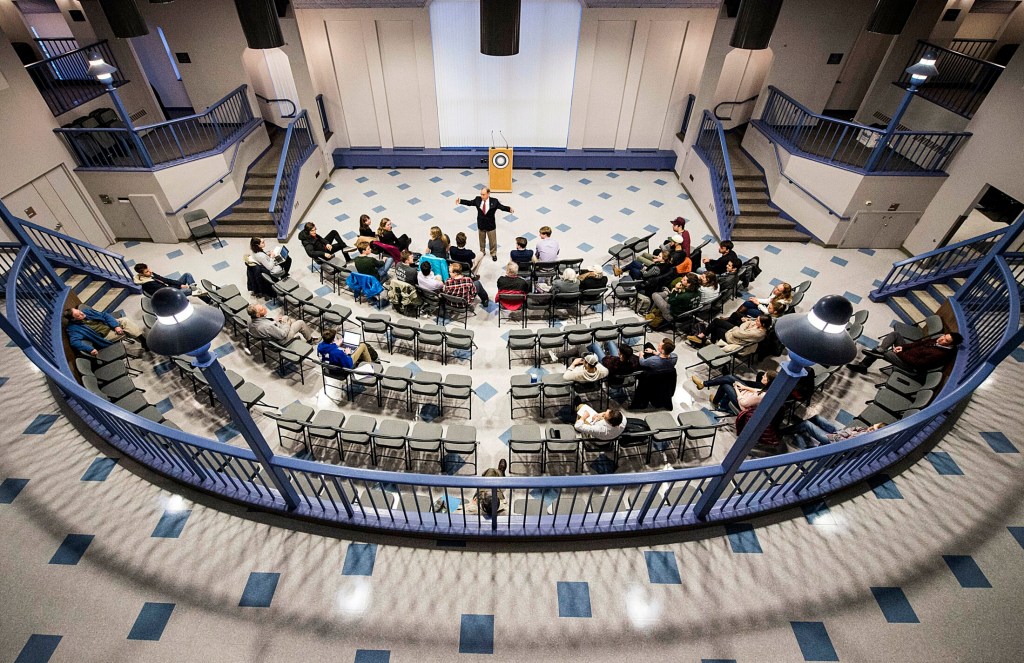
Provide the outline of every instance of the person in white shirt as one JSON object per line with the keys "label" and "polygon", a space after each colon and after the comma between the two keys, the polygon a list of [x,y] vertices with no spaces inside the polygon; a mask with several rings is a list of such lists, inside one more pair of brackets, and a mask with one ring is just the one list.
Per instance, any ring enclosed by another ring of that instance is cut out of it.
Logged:
{"label": "person in white shirt", "polygon": [[577,409],[577,417],[574,427],[577,432],[592,439],[601,440],[612,440],[618,438],[626,427],[625,419],[620,410],[612,409],[599,413],[588,405],[584,404]]}
{"label": "person in white shirt", "polygon": [[564,380],[575,382],[596,382],[608,377],[609,370],[599,362],[596,354],[587,354],[584,358],[575,358],[563,375]]}
{"label": "person in white shirt", "polygon": [[417,285],[425,290],[433,292],[439,291],[444,287],[444,283],[440,276],[432,273],[430,262],[420,262],[420,271],[417,277]]}
{"label": "person in white shirt", "polygon": [[535,246],[534,259],[537,262],[553,262],[559,259],[560,248],[557,241],[551,238],[552,230],[549,226],[544,226],[539,229],[540,238]]}

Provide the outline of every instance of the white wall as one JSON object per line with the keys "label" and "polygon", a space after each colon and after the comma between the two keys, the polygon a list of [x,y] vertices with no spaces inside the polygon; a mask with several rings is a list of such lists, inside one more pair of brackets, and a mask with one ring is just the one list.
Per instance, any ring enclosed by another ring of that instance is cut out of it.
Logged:
{"label": "white wall", "polygon": [[1018,200],[1024,200],[1024,161],[1021,157],[1021,138],[1024,132],[1024,55],[1018,51],[966,128],[974,134],[954,158],[947,170],[950,176],[943,184],[905,244],[907,250],[915,254],[935,249],[958,217],[966,213],[986,184],[990,184]]}
{"label": "white wall", "polygon": [[176,76],[156,26],[150,26],[150,33],[144,36],[131,38],[130,43],[150,83],[155,89],[164,106],[168,108],[186,108],[192,106],[187,91],[182,82]]}
{"label": "white wall", "polygon": [[24,19],[30,28],[34,28],[36,33],[41,38],[71,38],[73,35],[62,14],[58,12],[51,13],[37,13],[25,15]]}
{"label": "white wall", "polygon": [[719,236],[717,211],[715,205],[714,189],[708,168],[693,149],[689,149],[681,160],[677,161],[681,182],[699,212],[708,226],[716,236]]}
{"label": "white wall", "polygon": [[[765,81],[773,59],[771,48],[758,50],[738,49],[733,48],[728,54],[723,65],[721,75],[711,105],[712,110],[721,102],[745,101],[758,95]],[[751,118],[756,105],[756,99],[742,104],[730,104],[722,107],[717,115],[729,118],[721,120],[724,128],[728,130],[746,123]]]}

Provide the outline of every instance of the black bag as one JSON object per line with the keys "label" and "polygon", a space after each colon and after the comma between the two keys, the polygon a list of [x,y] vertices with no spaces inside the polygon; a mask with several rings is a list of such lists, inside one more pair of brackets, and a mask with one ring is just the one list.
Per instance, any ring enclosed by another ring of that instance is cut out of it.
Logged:
{"label": "black bag", "polygon": [[627,434],[645,432],[650,430],[650,429],[647,423],[644,419],[632,417],[626,417],[626,425],[623,432]]}
{"label": "black bag", "polygon": [[367,343],[364,343],[368,351],[372,362],[378,362],[378,354],[376,350],[372,346]]}

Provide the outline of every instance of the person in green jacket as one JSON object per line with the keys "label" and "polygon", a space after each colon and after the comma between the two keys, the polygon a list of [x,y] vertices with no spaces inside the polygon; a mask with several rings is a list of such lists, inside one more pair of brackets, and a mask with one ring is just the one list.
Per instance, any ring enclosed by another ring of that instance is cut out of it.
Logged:
{"label": "person in green jacket", "polygon": [[664,320],[672,320],[695,308],[700,303],[699,280],[695,274],[689,273],[677,281],[671,290],[663,290],[652,295],[652,302],[659,309]]}

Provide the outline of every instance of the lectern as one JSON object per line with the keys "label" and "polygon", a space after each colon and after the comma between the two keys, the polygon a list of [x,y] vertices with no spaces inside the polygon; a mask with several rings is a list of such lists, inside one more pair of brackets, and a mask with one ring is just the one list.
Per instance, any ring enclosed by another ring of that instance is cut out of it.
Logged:
{"label": "lectern", "polygon": [[500,148],[491,147],[489,151],[489,189],[493,192],[512,192],[512,163],[513,151],[511,147]]}

